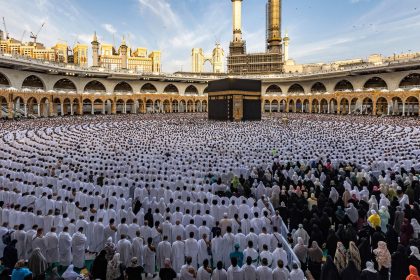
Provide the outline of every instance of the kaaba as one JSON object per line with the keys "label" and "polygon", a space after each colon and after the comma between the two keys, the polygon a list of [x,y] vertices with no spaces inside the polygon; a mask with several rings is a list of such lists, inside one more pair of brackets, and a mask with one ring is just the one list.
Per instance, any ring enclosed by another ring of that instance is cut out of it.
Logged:
{"label": "kaaba", "polygon": [[240,79],[228,78],[209,82],[208,89],[208,120],[234,121],[261,120],[261,80]]}

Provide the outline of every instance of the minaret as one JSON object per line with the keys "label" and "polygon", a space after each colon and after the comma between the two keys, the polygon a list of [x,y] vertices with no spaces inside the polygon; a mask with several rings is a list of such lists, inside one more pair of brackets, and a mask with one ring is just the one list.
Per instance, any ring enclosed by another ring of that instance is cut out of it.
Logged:
{"label": "minaret", "polygon": [[267,44],[269,53],[281,53],[281,0],[268,0],[267,9]]}
{"label": "minaret", "polygon": [[213,73],[223,73],[224,71],[224,52],[220,44],[216,42],[216,46],[213,51],[212,55],[213,69]]}
{"label": "minaret", "polygon": [[284,39],[283,37],[284,51],[284,62],[287,62],[289,58],[289,39],[287,31],[286,32]]}
{"label": "minaret", "polygon": [[93,41],[91,43],[92,47],[92,51],[93,59],[92,66],[95,67],[99,67],[99,43],[97,39],[96,31],[94,32]]}
{"label": "minaret", "polygon": [[128,61],[127,52],[128,48],[126,44],[125,38],[123,36],[123,40],[120,47],[121,65],[121,69],[127,69],[127,65]]}
{"label": "minaret", "polygon": [[230,54],[244,54],[245,52],[245,43],[242,39],[242,22],[241,18],[242,8],[242,1],[244,0],[231,0],[232,4],[232,8],[233,32],[233,36],[232,40],[230,44]]}

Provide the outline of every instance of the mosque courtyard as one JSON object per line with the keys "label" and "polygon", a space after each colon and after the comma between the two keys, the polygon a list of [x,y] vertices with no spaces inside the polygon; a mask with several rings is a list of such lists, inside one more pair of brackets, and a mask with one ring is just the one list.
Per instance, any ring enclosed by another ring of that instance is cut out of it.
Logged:
{"label": "mosque courtyard", "polygon": [[[106,115],[0,121],[0,200],[2,205],[0,234],[4,235],[8,228],[15,230],[13,237],[17,243],[18,258],[32,261],[40,253],[48,264],[58,263],[64,268],[71,264],[80,269],[86,266],[99,279],[104,263],[142,266],[147,276],[153,277],[164,268],[171,267],[180,275],[207,274],[218,275],[230,270],[237,260],[232,254],[238,253],[244,263],[241,271],[259,271],[259,275],[290,274],[292,279],[319,279],[321,271],[329,269],[332,261],[341,275],[350,275],[354,266],[369,271],[382,260],[375,256],[402,253],[410,264],[415,265],[418,253],[417,245],[420,228],[414,217],[420,216],[418,175],[420,167],[420,120],[416,118],[307,114],[266,114],[260,122],[223,122],[209,121],[204,113],[187,114]],[[387,261],[378,273],[396,273]],[[413,233],[407,237],[403,228],[413,227]],[[404,215],[413,220],[403,222]],[[379,224],[371,217],[380,217]]]}

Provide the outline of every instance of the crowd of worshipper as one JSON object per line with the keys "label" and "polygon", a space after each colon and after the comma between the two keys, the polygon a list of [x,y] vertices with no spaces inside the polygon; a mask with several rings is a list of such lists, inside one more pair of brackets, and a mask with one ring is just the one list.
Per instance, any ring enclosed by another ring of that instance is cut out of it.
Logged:
{"label": "crowd of worshipper", "polygon": [[419,239],[420,199],[420,121],[414,118],[377,118],[362,116],[336,116],[289,114],[287,124],[282,121],[285,115],[274,115],[257,122],[232,123],[208,121],[203,114],[179,114],[175,115],[143,115],[87,116],[0,122],[0,256],[2,263],[1,279],[93,279],[114,280],[151,278],[170,279],[256,280],[351,279],[418,279],[417,273],[420,267]]}

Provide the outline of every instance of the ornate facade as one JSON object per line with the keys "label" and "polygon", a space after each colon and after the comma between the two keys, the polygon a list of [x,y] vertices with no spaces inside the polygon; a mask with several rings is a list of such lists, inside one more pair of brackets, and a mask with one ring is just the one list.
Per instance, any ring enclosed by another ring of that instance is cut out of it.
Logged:
{"label": "ornate facade", "polygon": [[[19,60],[10,57],[0,56],[0,84],[1,116],[5,118],[22,117],[42,117],[62,115],[142,113],[206,112],[208,104],[206,90],[208,81],[223,78],[223,75],[185,74],[180,73],[153,75],[139,75],[134,73],[65,68],[65,67]],[[420,59],[409,60],[361,68],[356,67],[351,70],[340,70],[307,74],[288,74],[245,76],[243,77],[262,80],[262,109],[266,112],[293,112],[335,114],[356,114],[420,116]]]}

